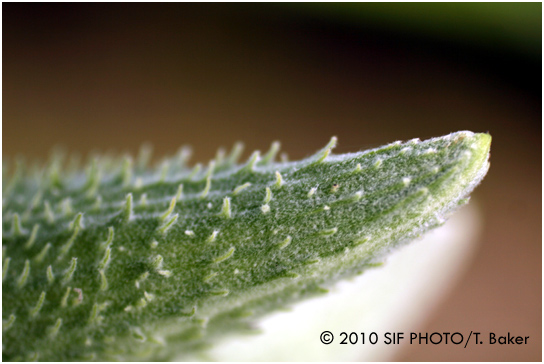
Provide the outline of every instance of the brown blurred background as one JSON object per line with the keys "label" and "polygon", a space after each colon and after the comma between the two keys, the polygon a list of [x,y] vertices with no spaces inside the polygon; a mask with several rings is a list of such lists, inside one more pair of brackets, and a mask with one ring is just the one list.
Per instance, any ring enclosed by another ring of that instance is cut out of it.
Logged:
{"label": "brown blurred background", "polygon": [[420,330],[431,332],[477,331],[530,336],[529,345],[477,346],[405,346],[395,360],[541,361],[542,350],[542,259],[541,37],[541,4],[306,4],[302,5],[150,4],[3,4],[3,157],[19,155],[42,158],[56,145],[85,154],[93,150],[137,151],[143,141],[153,142],[156,155],[175,152],[181,144],[192,144],[195,161],[207,161],[219,146],[230,147],[237,139],[246,142],[246,157],[252,149],[266,150],[273,140],[280,140],[291,158],[300,158],[320,148],[333,135],[340,137],[337,153],[354,151],[394,141],[436,136],[463,129],[492,134],[491,170],[474,195],[484,213],[485,226],[478,254],[468,272]]}

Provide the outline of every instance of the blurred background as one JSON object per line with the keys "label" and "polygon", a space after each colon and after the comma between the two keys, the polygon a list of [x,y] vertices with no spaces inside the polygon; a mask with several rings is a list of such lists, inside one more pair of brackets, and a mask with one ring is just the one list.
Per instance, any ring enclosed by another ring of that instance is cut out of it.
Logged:
{"label": "blurred background", "polygon": [[464,129],[493,135],[490,172],[474,194],[484,215],[484,226],[478,253],[467,272],[437,309],[431,312],[419,331],[437,332],[474,331],[530,336],[529,345],[475,346],[465,349],[449,345],[403,347],[395,359],[406,361],[512,361],[541,361],[542,349],[542,143],[541,3],[309,4],[73,4],[6,3],[2,5],[3,159],[19,155],[43,159],[56,144],[85,155],[94,150],[136,153],[144,140],[153,143],[156,156],[174,152],[183,144],[193,145],[195,161],[207,162],[219,146],[230,148],[235,141],[245,141],[245,157],[254,149],[265,151],[273,140],[279,140],[291,159],[304,157],[324,145],[333,134],[340,138],[336,153],[351,152],[398,140],[433,137]]}

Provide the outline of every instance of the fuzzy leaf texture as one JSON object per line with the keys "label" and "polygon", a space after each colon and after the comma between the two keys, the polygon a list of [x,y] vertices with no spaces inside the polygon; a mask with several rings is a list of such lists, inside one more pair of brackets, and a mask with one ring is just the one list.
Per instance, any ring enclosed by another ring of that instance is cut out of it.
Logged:
{"label": "fuzzy leaf texture", "polygon": [[491,136],[464,131],[421,142],[417,139],[353,154],[331,155],[336,138],[314,155],[301,161],[274,162],[279,146],[278,142],[261,158],[256,151],[245,164],[236,164],[242,148],[237,144],[230,155],[219,153],[207,168],[186,168],[187,148],[155,168],[148,167],[149,150],[144,148],[133,164],[132,158],[95,157],[85,171],[57,156],[43,169],[16,163],[9,174],[3,172],[3,360],[165,360],[202,349],[232,332],[251,331],[258,317],[305,298],[325,293],[327,286],[379,264],[388,251],[443,223],[448,215],[462,204],[487,172]]}

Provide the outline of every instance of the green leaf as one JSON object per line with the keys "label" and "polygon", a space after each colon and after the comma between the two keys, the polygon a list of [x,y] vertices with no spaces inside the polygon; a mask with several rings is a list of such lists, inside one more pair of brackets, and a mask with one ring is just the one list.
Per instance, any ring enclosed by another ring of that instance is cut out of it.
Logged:
{"label": "green leaf", "polygon": [[280,146],[276,142],[262,160],[256,151],[245,164],[235,165],[241,150],[239,143],[228,157],[220,153],[207,170],[185,168],[188,150],[162,162],[158,170],[147,167],[148,153],[133,171],[130,159],[98,158],[92,162],[87,172],[63,170],[57,156],[53,158],[43,173],[20,166],[4,177],[3,216],[3,360],[164,360],[203,349],[233,331],[251,331],[258,317],[305,298],[325,293],[326,287],[343,278],[358,274],[380,262],[388,251],[443,223],[446,217],[463,203],[487,172],[491,136],[464,131],[421,142],[416,139],[368,151],[342,155],[329,154],[337,141],[334,137],[324,149],[303,161],[275,163],[274,159]]}

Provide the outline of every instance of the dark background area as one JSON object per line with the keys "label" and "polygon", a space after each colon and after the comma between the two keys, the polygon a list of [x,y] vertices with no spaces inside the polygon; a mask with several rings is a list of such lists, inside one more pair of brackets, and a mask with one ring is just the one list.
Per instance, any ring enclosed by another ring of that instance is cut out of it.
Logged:
{"label": "dark background area", "polygon": [[279,140],[290,158],[301,158],[315,151],[336,134],[340,140],[336,153],[356,151],[398,140],[433,137],[462,129],[492,134],[491,170],[474,195],[483,211],[485,224],[478,253],[468,272],[419,331],[435,332],[474,331],[530,336],[529,345],[475,346],[465,349],[453,345],[406,346],[395,360],[541,361],[542,332],[542,213],[541,4],[288,4],[258,5],[218,4],[3,4],[3,35],[3,159],[19,155],[44,159],[55,144],[85,154],[94,150],[136,153],[142,142],[151,141],[157,156],[174,152],[183,144],[193,145],[195,161],[207,161],[219,146],[230,148],[235,141],[243,140],[247,157],[254,148],[265,152],[273,140]]}

